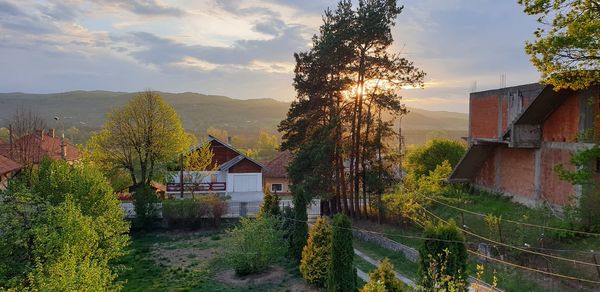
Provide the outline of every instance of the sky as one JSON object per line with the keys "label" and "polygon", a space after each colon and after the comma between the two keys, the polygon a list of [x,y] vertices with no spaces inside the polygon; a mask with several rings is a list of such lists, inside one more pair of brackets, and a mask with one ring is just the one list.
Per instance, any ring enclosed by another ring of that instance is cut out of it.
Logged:
{"label": "sky", "polygon": [[[329,0],[93,0],[38,1],[15,0],[0,0],[0,92],[50,93],[77,90],[105,90],[130,92],[148,89],[172,92],[195,92],[228,96],[241,99],[268,98],[291,102],[295,95],[292,83],[294,63],[293,53],[307,50],[321,22],[321,16],[326,7],[334,7],[337,1]],[[432,110],[468,112],[468,93],[474,88],[478,91],[497,88],[501,85],[501,75],[505,75],[507,86],[537,82],[540,75],[531,64],[523,49],[525,41],[532,39],[536,25],[535,18],[524,14],[516,0],[407,0],[398,3],[405,6],[393,29],[394,43],[390,50],[401,54],[427,73],[424,89],[406,89],[401,91],[406,105]]]}

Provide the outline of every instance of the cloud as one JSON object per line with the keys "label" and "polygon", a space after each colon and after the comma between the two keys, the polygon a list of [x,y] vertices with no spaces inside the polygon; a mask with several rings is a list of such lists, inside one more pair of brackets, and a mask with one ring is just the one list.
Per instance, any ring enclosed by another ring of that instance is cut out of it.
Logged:
{"label": "cloud", "polygon": [[119,8],[125,9],[133,13],[141,15],[156,16],[181,16],[185,13],[182,9],[175,7],[166,5],[159,2],[155,0],[103,0],[99,2],[103,4],[113,5]]}

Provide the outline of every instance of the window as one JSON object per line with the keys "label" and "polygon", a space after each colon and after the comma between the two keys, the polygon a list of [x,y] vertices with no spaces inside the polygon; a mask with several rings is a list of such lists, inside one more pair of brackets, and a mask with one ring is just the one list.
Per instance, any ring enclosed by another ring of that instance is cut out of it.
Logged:
{"label": "window", "polygon": [[280,183],[274,183],[276,184],[271,184],[271,191],[274,192],[282,192],[283,188],[283,185]]}

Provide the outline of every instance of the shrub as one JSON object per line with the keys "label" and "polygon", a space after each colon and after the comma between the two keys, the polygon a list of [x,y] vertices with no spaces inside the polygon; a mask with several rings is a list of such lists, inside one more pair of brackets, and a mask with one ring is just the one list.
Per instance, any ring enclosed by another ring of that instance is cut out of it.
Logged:
{"label": "shrub", "polygon": [[331,237],[332,231],[331,227],[324,217],[319,217],[313,226],[309,233],[307,243],[304,247],[302,253],[302,257],[300,265],[300,271],[307,282],[322,287],[324,286],[326,282],[328,269],[330,261],[331,245]]}
{"label": "shrub", "polygon": [[[398,292],[406,290],[404,285],[401,281],[397,279],[394,272],[394,268],[388,258],[384,258],[379,265],[377,269],[374,270],[369,273],[369,282],[360,290],[363,292],[381,291],[394,292]],[[379,290],[381,283],[383,286],[384,290]]]}
{"label": "shrub", "polygon": [[355,291],[356,287],[356,270],[353,265],[354,253],[352,241],[351,223],[347,216],[339,213],[333,217],[333,225],[331,249],[331,264],[329,265],[327,283],[327,291]]}
{"label": "shrub", "polygon": [[300,188],[296,186],[292,186],[294,210],[293,231],[291,238],[291,248],[290,252],[293,259],[300,262],[302,255],[302,249],[306,244],[308,233],[308,227],[307,222],[308,218],[307,211],[307,201],[305,197],[304,191]]}
{"label": "shrub", "polygon": [[286,254],[291,257],[291,251],[293,242],[294,224],[295,223],[294,218],[294,209],[289,206],[283,207],[282,215],[281,228],[288,253]]}
{"label": "shrub", "polygon": [[445,160],[449,161],[452,168],[458,163],[466,151],[466,145],[463,143],[458,141],[443,139],[435,139],[426,143],[425,145],[409,150],[406,157],[406,168],[409,173],[414,174],[417,178],[421,176],[426,175],[435,170],[437,166],[442,164]]}
{"label": "shrub", "polygon": [[285,253],[282,231],[278,228],[280,223],[278,218],[266,217],[255,219],[241,218],[239,225],[228,231],[229,237],[227,244],[228,253],[227,258],[234,268],[237,275],[245,275],[259,272],[264,270],[271,264],[279,260]]}
{"label": "shrub", "polygon": [[205,204],[198,199],[183,199],[177,200],[169,200],[163,201],[162,213],[164,219],[169,226],[179,226],[192,227],[201,225],[202,218],[207,216],[209,213],[209,206]]}
{"label": "shrub", "polygon": [[448,289],[451,285],[458,286],[465,285],[467,277],[467,260],[468,256],[464,237],[457,227],[454,221],[451,220],[447,223],[442,223],[435,225],[428,223],[422,237],[435,239],[424,240],[419,250],[419,273],[421,285],[426,288],[432,288],[439,284],[442,279],[454,279],[450,282],[443,282],[443,288]]}
{"label": "shrub", "polygon": [[147,229],[151,227],[154,223],[158,216],[156,215],[158,214],[157,205],[159,201],[153,189],[149,186],[145,185],[137,189],[133,195],[134,202],[134,207],[136,215],[134,222],[134,227],[142,229]]}
{"label": "shrub", "polygon": [[225,198],[221,197],[216,194],[210,194],[200,198],[201,202],[203,202],[207,207],[210,216],[213,220],[213,224],[219,227],[222,216],[226,214],[228,211],[229,206]]}
{"label": "shrub", "polygon": [[268,188],[265,188],[263,202],[260,207],[259,216],[279,216],[281,215],[281,211],[279,206],[280,202],[280,199],[278,195],[274,194],[272,194]]}
{"label": "shrub", "polygon": [[221,217],[228,211],[228,203],[222,198],[214,194],[199,197],[188,199],[167,200],[163,202],[163,210],[162,208],[163,217],[169,226],[195,227],[202,226],[202,222],[211,217],[215,226],[219,225]]}

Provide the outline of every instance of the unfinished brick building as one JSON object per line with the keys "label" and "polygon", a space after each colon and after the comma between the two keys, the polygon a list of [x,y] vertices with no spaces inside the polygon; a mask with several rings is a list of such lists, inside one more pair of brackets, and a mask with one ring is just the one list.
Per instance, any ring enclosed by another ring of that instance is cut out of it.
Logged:
{"label": "unfinished brick building", "polygon": [[[456,167],[449,180],[453,182],[466,182],[479,189],[501,193],[511,197],[516,201],[532,207],[545,203],[555,206],[563,206],[581,194],[581,187],[576,187],[560,179],[554,169],[555,165],[562,164],[568,168],[573,169],[569,161],[572,152],[591,147],[594,144],[582,142],[577,136],[585,130],[598,128],[597,115],[600,111],[598,101],[600,90],[598,86],[580,91],[564,90],[554,91],[552,87],[536,83],[506,88],[470,93],[470,105],[468,151]],[[590,161],[596,171],[600,171],[600,162]]]}

